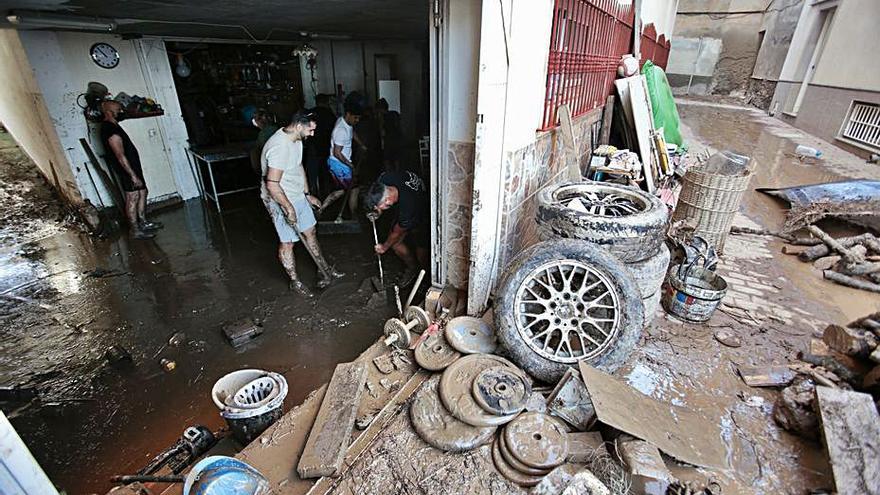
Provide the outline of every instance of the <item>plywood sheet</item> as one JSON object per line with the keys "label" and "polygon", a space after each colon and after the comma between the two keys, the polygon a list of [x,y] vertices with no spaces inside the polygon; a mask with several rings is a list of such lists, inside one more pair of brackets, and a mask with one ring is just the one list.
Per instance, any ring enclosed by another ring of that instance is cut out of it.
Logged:
{"label": "plywood sheet", "polygon": [[832,467],[837,492],[841,494],[880,494],[880,418],[871,396],[867,394],[820,386],[816,390],[822,427],[822,433]]}
{"label": "plywood sheet", "polygon": [[581,362],[580,366],[581,374],[588,390],[599,421],[631,435],[650,442],[667,454],[681,461],[700,466],[726,469],[726,453],[722,443],[719,426],[709,421],[690,410],[682,407],[660,402],[639,392],[624,382]]}

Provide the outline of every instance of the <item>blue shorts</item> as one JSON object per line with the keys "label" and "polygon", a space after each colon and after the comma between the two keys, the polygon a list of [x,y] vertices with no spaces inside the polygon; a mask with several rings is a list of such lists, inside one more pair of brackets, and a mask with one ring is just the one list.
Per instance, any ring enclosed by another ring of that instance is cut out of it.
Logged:
{"label": "blue shorts", "polygon": [[351,167],[334,157],[330,156],[327,161],[328,168],[330,172],[331,177],[336,185],[341,188],[347,190],[351,188],[353,184],[353,173]]}
{"label": "blue shorts", "polygon": [[[279,236],[280,242],[285,243],[296,242],[300,240],[295,230],[288,222],[281,207],[275,201],[269,200],[265,202],[273,224]],[[292,202],[297,218],[297,227],[300,232],[305,232],[315,227],[317,222],[312,209],[306,197],[302,196],[301,198],[293,201]]]}

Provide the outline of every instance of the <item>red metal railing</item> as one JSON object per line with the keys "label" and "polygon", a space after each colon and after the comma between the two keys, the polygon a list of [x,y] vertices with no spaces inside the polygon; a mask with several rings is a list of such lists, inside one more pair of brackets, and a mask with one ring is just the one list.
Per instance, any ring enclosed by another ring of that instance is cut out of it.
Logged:
{"label": "red metal railing", "polygon": [[617,0],[555,0],[549,57],[544,116],[542,129],[548,129],[557,125],[557,107],[567,103],[573,116],[578,116],[605,104],[606,98],[611,93],[618,63],[622,55],[630,52],[634,13],[631,5],[620,5]]}
{"label": "red metal railing", "polygon": [[664,34],[657,37],[656,30],[653,24],[649,24],[644,27],[642,33],[640,47],[641,56],[640,63],[641,67],[647,60],[651,60],[654,64],[665,70],[668,60],[670,49],[670,42],[666,40]]}

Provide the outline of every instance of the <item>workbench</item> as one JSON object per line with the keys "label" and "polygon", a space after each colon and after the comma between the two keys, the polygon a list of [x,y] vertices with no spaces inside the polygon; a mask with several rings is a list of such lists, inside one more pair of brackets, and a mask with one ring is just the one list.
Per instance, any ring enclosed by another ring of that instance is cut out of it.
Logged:
{"label": "workbench", "polygon": [[[249,152],[257,145],[253,142],[244,142],[225,145],[199,148],[191,147],[187,149],[187,155],[191,168],[195,167],[194,174],[198,183],[199,192],[202,197],[213,201],[219,214],[223,212],[220,203],[220,197],[245,191],[259,189],[258,185],[250,186],[224,191],[218,191],[216,185],[214,174],[214,168],[225,162],[251,157]],[[211,188],[207,190],[200,162],[204,162]]]}

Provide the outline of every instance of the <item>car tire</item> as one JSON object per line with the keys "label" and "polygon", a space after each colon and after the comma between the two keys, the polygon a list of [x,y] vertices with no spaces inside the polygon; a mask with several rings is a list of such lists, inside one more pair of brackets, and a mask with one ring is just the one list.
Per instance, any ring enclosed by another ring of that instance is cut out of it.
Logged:
{"label": "car tire", "polygon": [[646,327],[651,324],[660,309],[662,292],[659,288],[656,293],[648,297],[643,299],[644,313],[644,323]]}
{"label": "car tire", "polygon": [[625,362],[639,341],[644,324],[644,307],[640,292],[628,269],[616,258],[593,244],[573,239],[558,239],[539,243],[521,252],[510,264],[499,283],[495,297],[495,321],[498,340],[510,358],[536,379],[553,384],[570,368],[582,361],[608,372],[613,372]]}
{"label": "car tire", "polygon": [[[642,261],[654,255],[665,240],[669,222],[669,210],[658,198],[637,188],[602,182],[583,181],[579,182],[568,182],[547,187],[538,192],[536,218],[544,238],[558,237],[579,239],[603,246],[621,260],[628,263]],[[577,210],[568,206],[574,198],[581,198],[591,207],[601,209],[602,213]]]}
{"label": "car tire", "polygon": [[670,251],[664,242],[656,254],[643,261],[626,264],[632,275],[638,287],[643,299],[650,297],[659,291],[665,278],[670,263],[671,255]]}

